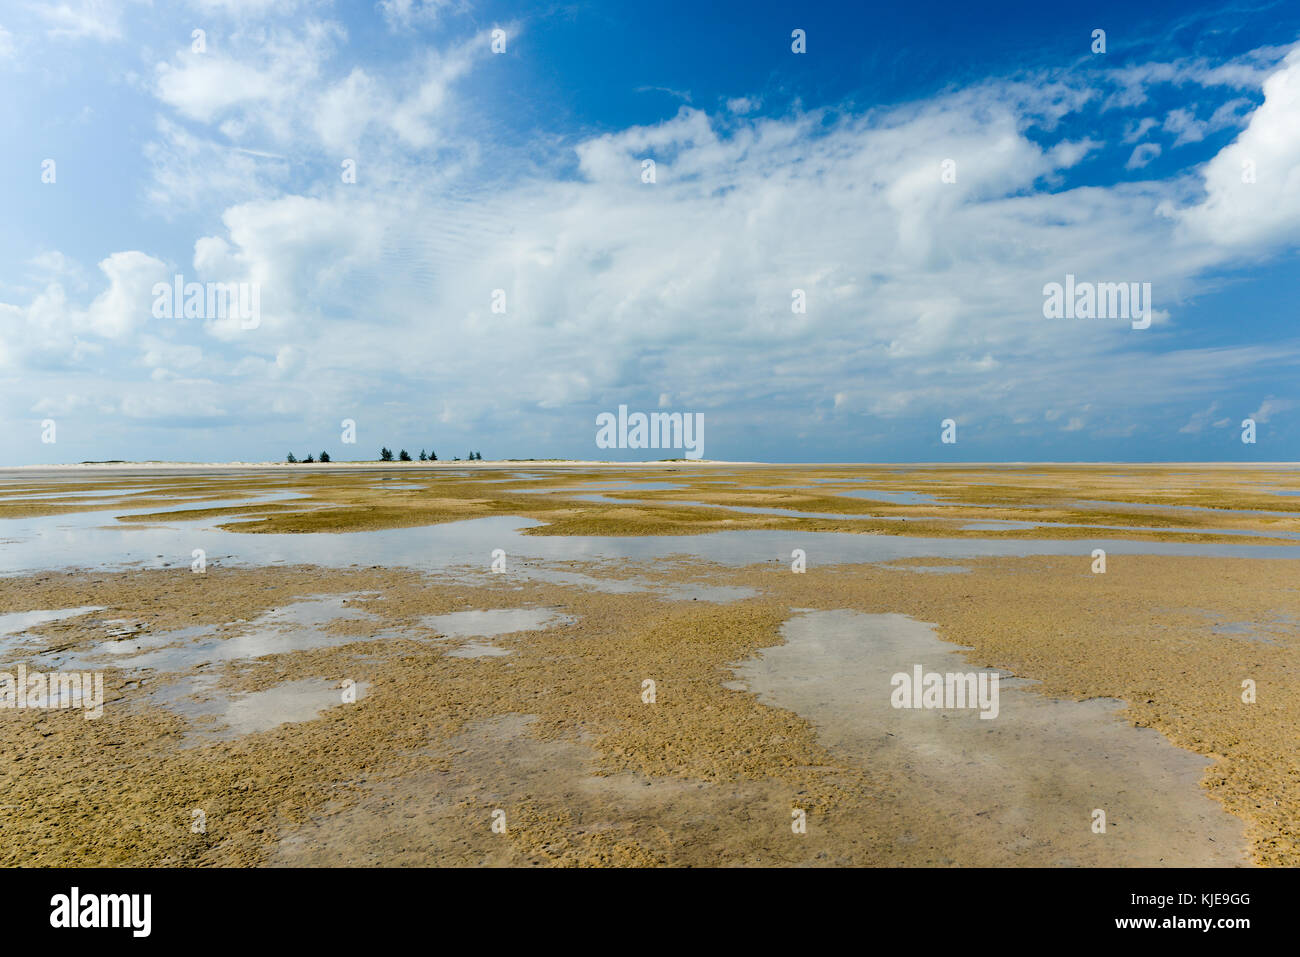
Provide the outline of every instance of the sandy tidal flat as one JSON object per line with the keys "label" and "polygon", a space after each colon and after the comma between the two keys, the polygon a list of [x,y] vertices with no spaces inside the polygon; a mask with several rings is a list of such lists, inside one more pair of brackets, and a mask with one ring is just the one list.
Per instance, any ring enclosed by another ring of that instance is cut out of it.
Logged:
{"label": "sandy tidal flat", "polygon": [[[1300,657],[1300,471],[1282,466],[787,467],[676,463],[637,467],[489,463],[480,467],[169,470],[140,468],[8,472],[0,479],[0,671],[103,673],[103,717],[87,721],[74,709],[0,709],[0,854],[5,864],[1227,865],[1300,863]],[[1000,682],[998,717],[984,721],[975,710],[893,708],[890,677],[919,665],[934,672],[996,672]]]}

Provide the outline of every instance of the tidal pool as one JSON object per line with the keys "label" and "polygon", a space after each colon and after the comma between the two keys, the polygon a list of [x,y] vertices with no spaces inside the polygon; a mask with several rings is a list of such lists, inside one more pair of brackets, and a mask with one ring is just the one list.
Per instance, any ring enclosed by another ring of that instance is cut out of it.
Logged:
{"label": "tidal pool", "polygon": [[102,512],[39,517],[0,520],[0,575],[18,575],[42,570],[73,568],[113,569],[173,567],[178,574],[189,574],[192,550],[204,549],[209,565],[224,562],[243,565],[318,565],[326,567],[380,566],[442,572],[473,567],[490,568],[492,550],[502,548],[510,559],[510,574],[528,575],[520,560],[645,560],[682,557],[735,566],[788,560],[793,548],[805,549],[810,564],[867,563],[921,557],[966,559],[984,556],[1086,555],[1101,546],[1109,553],[1300,559],[1300,550],[1288,546],[1134,541],[1102,537],[1073,541],[989,539],[953,539],[843,533],[759,530],[728,531],[686,536],[547,536],[522,534],[522,530],[544,524],[521,516],[494,516],[429,526],[342,533],[243,533],[217,530],[204,520],[142,525],[102,525]]}
{"label": "tidal pool", "polygon": [[330,709],[343,706],[352,707],[362,701],[369,687],[369,682],[356,682],[352,688],[353,701],[346,703],[339,682],[313,678],[287,681],[262,690],[227,696],[213,693],[211,680],[201,676],[172,684],[151,695],[152,701],[190,720],[191,728],[182,741],[182,747],[194,747],[266,731],[281,725],[312,720]]}
{"label": "tidal pool", "polygon": [[[1132,727],[1117,714],[1123,703],[1114,699],[1066,700],[1050,698],[1032,690],[1035,682],[1001,676],[996,717],[985,719],[977,708],[895,708],[893,675],[910,675],[918,664],[927,672],[962,674],[985,671],[968,663],[961,648],[938,639],[931,625],[898,614],[869,614],[852,611],[805,611],[795,614],[781,630],[786,642],[734,666],[735,688],[747,688],[761,703],[797,713],[815,726],[820,741],[838,758],[912,781],[917,800],[929,803],[955,827],[985,833],[1008,864],[1103,866],[1219,866],[1248,864],[1243,824],[1206,795],[1198,784],[1211,760],[1173,746],[1155,730]],[[1095,831],[1098,810],[1105,814],[1105,833]]]}

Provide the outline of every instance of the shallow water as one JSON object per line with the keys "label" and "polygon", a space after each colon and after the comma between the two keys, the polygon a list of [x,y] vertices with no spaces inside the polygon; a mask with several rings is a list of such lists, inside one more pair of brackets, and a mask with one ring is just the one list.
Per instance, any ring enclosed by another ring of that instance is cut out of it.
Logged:
{"label": "shallow water", "polygon": [[525,569],[526,577],[554,584],[573,586],[609,594],[656,593],[669,601],[701,601],[717,603],[727,603],[751,597],[757,594],[757,590],[747,586],[714,585],[698,582],[688,582],[658,583],[639,576],[624,578],[601,578],[565,569],[555,569],[533,566]]}
{"label": "shallow water", "polygon": [[80,616],[95,611],[103,610],[103,606],[82,606],[75,608],[6,613],[0,614],[0,637],[19,635],[31,628],[44,623]]}
{"label": "shallow water", "polygon": [[193,747],[266,731],[283,724],[312,720],[331,708],[355,705],[363,701],[369,682],[357,682],[354,687],[356,701],[345,704],[339,682],[315,678],[286,681],[263,690],[229,696],[211,694],[212,682],[202,677],[174,683],[150,696],[156,703],[188,719],[192,726],[182,746]]}
{"label": "shallow water", "polygon": [[575,619],[552,608],[505,608],[499,609],[460,611],[441,615],[429,616],[421,619],[421,624],[437,631],[445,637],[494,637],[524,631],[535,631],[572,623]]}
{"label": "shallow water", "polygon": [[446,653],[448,657],[465,658],[499,657],[510,655],[511,651],[489,643],[470,641]]}
{"label": "shallow water", "polygon": [[308,498],[307,493],[285,491],[254,495],[242,498],[218,499],[214,500],[192,499],[171,505],[138,508],[128,511],[114,512],[115,517],[125,518],[142,515],[181,513],[179,512],[240,507],[249,507],[265,504]]}
{"label": "shallow water", "polygon": [[[785,642],[733,667],[739,683],[765,704],[797,713],[815,725],[820,742],[838,757],[885,774],[902,774],[913,783],[918,801],[932,801],[954,826],[986,834],[1006,863],[1052,865],[1174,866],[1246,864],[1244,825],[1207,797],[1198,784],[1210,760],[1175,747],[1154,730],[1134,728],[1117,715],[1123,703],[1109,698],[1074,701],[1049,698],[1031,690],[1036,683],[1008,677],[1000,681],[998,716],[985,720],[976,709],[931,710],[893,707],[891,677],[896,673],[910,674],[918,663],[928,673],[977,673],[957,647],[938,639],[930,625],[896,614],[868,614],[850,611],[806,611],[795,615],[781,630]],[[1092,832],[1094,809],[1106,812],[1106,833]]]}
{"label": "shallow water", "polygon": [[873,489],[854,489],[834,492],[841,496],[881,501],[892,504],[909,505],[945,505],[958,504],[945,501],[932,494],[909,491]]}
{"label": "shallow water", "polygon": [[345,635],[323,630],[323,626],[333,621],[366,619],[375,617],[362,609],[346,606],[344,602],[358,595],[336,595],[303,600],[271,611],[247,623],[236,623],[236,633],[219,631],[215,626],[198,626],[155,633],[140,633],[127,638],[103,641],[84,651],[57,652],[40,656],[37,660],[60,668],[88,670],[107,666],[130,669],[150,669],[162,672],[180,672],[202,665],[333,646],[367,640],[367,636]]}
{"label": "shallow water", "polygon": [[444,572],[455,568],[490,567],[494,548],[508,553],[510,574],[528,576],[520,560],[653,560],[679,556],[734,566],[789,560],[791,549],[804,548],[810,564],[863,563],[926,557],[965,559],[984,556],[1088,555],[1093,548],[1103,547],[1108,553],[1260,558],[1300,558],[1300,550],[1284,546],[1131,541],[1101,537],[1078,541],[965,539],[761,530],[729,531],[687,536],[533,536],[521,531],[544,523],[520,516],[495,516],[431,526],[343,533],[261,534],[219,531],[203,520],[163,524],[103,526],[101,512],[0,520],[0,576],[63,568],[161,568],[182,565],[176,572],[188,574],[192,549],[204,548],[209,564],[229,563],[252,566],[313,564],[328,567],[380,566]]}
{"label": "shallow water", "polygon": [[108,488],[54,493],[18,491],[7,489],[0,491],[0,503],[6,503],[18,500],[26,501],[30,500],[79,499],[91,498],[108,502],[117,501],[123,497],[151,492],[167,493],[167,489],[158,487],[131,487],[129,488]]}

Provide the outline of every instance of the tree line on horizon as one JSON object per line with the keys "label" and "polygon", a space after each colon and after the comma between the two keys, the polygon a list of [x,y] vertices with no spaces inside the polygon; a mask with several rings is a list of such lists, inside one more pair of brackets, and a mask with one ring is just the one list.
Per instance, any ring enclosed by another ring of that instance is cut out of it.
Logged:
{"label": "tree line on horizon", "polygon": [[[309,454],[305,459],[299,459],[291,451],[286,458],[286,462],[290,464],[303,464],[316,462],[327,463],[332,462],[328,452],[322,451],[318,459]],[[393,451],[387,447],[382,447],[380,453],[379,461],[390,462],[395,460]],[[422,448],[419,454],[419,461],[438,461],[435,451],[430,450],[427,454]],[[407,450],[401,449],[397,455],[396,460],[406,462],[412,461],[412,457]],[[467,457],[466,461],[482,461],[481,452],[471,451]],[[460,461],[460,457],[455,457],[452,461]]]}

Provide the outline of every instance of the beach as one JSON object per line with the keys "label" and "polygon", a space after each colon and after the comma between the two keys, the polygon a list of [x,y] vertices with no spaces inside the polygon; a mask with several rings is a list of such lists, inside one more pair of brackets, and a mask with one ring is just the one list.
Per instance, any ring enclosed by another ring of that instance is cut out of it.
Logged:
{"label": "beach", "polygon": [[[0,472],[0,672],[103,674],[102,714],[89,720],[76,708],[14,708],[3,713],[0,857],[7,865],[279,866],[296,865],[1286,866],[1300,863],[1300,673],[1300,471],[1293,466],[1099,465],[828,466],[674,462],[627,465],[518,462],[253,467],[98,466]],[[998,709],[896,706],[891,679],[912,671],[997,676]]]}

